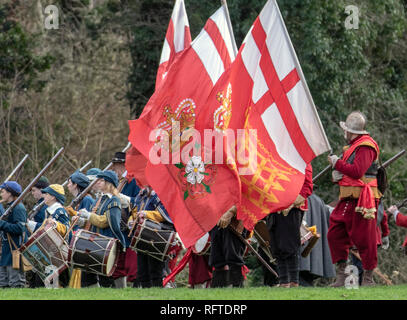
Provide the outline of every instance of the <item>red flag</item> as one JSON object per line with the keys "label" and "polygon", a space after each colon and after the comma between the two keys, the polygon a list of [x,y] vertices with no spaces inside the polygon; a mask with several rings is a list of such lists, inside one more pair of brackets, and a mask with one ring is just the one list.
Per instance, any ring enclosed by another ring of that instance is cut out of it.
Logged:
{"label": "red flag", "polygon": [[188,19],[185,8],[184,0],[176,0],[168,27],[161,55],[160,62],[156,78],[156,90],[161,84],[176,56],[191,44],[191,37]]}
{"label": "red flag", "polygon": [[[297,58],[275,0],[269,0],[252,26],[232,66],[220,79],[209,97],[206,110],[197,117],[196,125],[197,129],[212,127],[222,131],[234,130],[236,137],[238,129],[245,129],[240,139],[228,144],[237,157],[231,158],[231,166],[238,169],[242,187],[242,200],[236,218],[243,220],[246,228],[251,230],[258,220],[270,213],[286,208],[293,203],[301,188],[304,181],[306,165],[315,157],[327,151],[330,147],[304,78]],[[219,97],[227,101],[219,107]],[[212,121],[209,125],[208,118]]]}
{"label": "red flag", "polygon": [[[213,164],[204,161],[207,148],[194,136],[191,141],[180,141],[181,134],[194,131],[196,116],[206,107],[205,103],[214,85],[234,59],[232,36],[228,28],[225,10],[222,6],[207,22],[204,28],[192,44],[177,57],[170,67],[166,79],[150,99],[139,119],[129,121],[130,132],[129,141],[149,160],[146,171],[146,177],[151,186],[157,193],[168,212],[183,243],[187,247],[191,246],[217,223],[221,215],[240,201],[240,188],[239,179],[235,172],[224,164]],[[174,146],[180,146],[180,152],[175,152]],[[190,152],[196,152],[192,157]],[[178,128],[173,124],[179,124]]]}
{"label": "red flag", "polygon": [[144,155],[140,153],[137,149],[132,146],[126,153],[126,159],[125,164],[127,172],[126,178],[129,182],[134,178],[136,181],[138,186],[143,188],[147,186],[148,184],[147,180],[145,176],[145,171],[147,163],[147,160]]}

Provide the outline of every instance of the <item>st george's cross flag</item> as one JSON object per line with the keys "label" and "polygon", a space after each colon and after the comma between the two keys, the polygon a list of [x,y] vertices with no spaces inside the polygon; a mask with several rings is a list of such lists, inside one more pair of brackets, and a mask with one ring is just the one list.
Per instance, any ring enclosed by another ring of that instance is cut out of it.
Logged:
{"label": "st george's cross flag", "polygon": [[129,121],[129,141],[149,160],[145,171],[148,182],[155,191],[166,208],[185,247],[190,247],[207,232],[214,227],[223,213],[240,202],[240,180],[236,173],[225,164],[216,165],[212,163],[204,162],[202,142],[193,135],[190,140],[183,140],[184,135],[194,131],[196,118],[204,108],[209,94],[220,77],[229,68],[235,57],[233,37],[228,26],[226,9],[222,6],[209,18],[201,32],[188,48],[175,58],[168,71],[165,80],[157,89],[145,107],[139,119]]}
{"label": "st george's cross flag", "polygon": [[[253,24],[243,43],[231,68],[224,73],[214,88],[206,103],[207,108],[197,118],[196,125],[198,129],[212,127],[225,132],[233,129],[235,138],[239,129],[245,133],[234,144],[226,143],[235,156],[229,164],[238,170],[241,184],[241,201],[236,217],[243,221],[246,228],[251,231],[258,221],[270,213],[279,211],[288,207],[294,202],[304,182],[306,166],[317,156],[331,149],[306,82],[279,9],[275,0],[269,0]],[[219,110],[218,96],[229,97],[229,110]],[[244,160],[239,162],[239,156]],[[207,123],[210,118],[211,124]]]}
{"label": "st george's cross flag", "polygon": [[164,79],[168,71],[176,56],[182,52],[182,51],[190,46],[191,42],[191,37],[188,19],[185,8],[184,0],[176,0],[166,34],[161,54],[158,71],[157,72],[155,89],[157,89]]}

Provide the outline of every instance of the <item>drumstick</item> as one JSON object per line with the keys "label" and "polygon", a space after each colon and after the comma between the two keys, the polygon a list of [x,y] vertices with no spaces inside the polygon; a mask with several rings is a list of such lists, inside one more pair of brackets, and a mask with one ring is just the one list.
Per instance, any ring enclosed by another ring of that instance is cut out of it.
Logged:
{"label": "drumstick", "polygon": [[64,237],[64,240],[71,231],[73,228],[77,223],[79,219],[76,215],[75,217],[72,218],[73,222],[70,227],[66,233]]}

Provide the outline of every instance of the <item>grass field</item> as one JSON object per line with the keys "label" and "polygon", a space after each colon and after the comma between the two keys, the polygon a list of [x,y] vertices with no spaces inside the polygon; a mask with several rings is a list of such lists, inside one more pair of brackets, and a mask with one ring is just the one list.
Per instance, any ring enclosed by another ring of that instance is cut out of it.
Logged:
{"label": "grass field", "polygon": [[190,289],[186,288],[168,289],[137,289],[133,288],[119,289],[97,288],[71,289],[48,289],[44,288],[34,289],[4,289],[0,291],[0,300],[407,300],[407,285],[399,285],[397,286],[378,286],[371,288],[347,289],[339,289],[315,287],[311,288],[306,288],[302,287],[287,289],[283,288],[253,287],[238,289],[227,288],[223,289]]}

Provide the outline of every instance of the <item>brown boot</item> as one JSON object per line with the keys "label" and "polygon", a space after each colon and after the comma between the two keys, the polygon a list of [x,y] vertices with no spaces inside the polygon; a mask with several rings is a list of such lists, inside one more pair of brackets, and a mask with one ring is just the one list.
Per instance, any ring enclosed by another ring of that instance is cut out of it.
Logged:
{"label": "brown boot", "polygon": [[342,263],[338,263],[338,268],[336,274],[336,280],[332,285],[331,283],[330,287],[343,287],[345,284],[346,275],[345,274],[345,270],[347,265],[346,262],[340,262]]}
{"label": "brown boot", "polygon": [[373,279],[373,270],[363,270],[363,274],[361,286],[363,287],[366,286],[375,286],[376,284]]}

